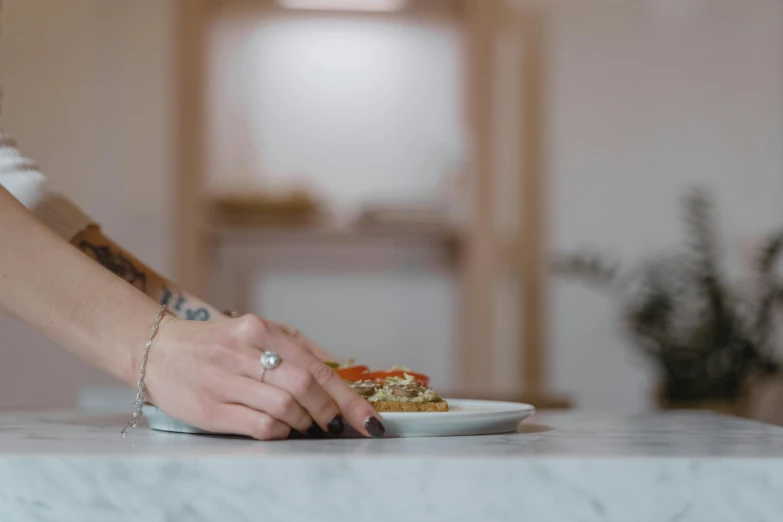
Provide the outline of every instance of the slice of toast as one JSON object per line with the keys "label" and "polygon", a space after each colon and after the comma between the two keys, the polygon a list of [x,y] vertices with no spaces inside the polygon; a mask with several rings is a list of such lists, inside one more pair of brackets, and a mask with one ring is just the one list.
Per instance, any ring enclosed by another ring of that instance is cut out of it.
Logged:
{"label": "slice of toast", "polygon": [[448,412],[448,403],[444,400],[421,403],[399,402],[386,402],[382,401],[372,402],[371,405],[379,412]]}

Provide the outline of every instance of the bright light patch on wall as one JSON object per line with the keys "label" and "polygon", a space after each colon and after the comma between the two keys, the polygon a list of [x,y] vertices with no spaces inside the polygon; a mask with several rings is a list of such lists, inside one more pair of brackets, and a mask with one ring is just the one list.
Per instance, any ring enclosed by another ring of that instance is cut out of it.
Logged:
{"label": "bright light patch on wall", "polygon": [[362,11],[389,12],[401,10],[406,6],[408,0],[278,0],[278,3],[285,8],[294,9],[317,10],[346,11]]}
{"label": "bright light patch on wall", "polygon": [[281,16],[248,21],[242,11],[215,28],[215,45],[210,57],[212,104],[210,111],[210,140],[214,140],[214,153],[210,155],[210,185],[219,193],[239,191],[248,186],[261,186],[274,190],[307,183],[348,215],[363,201],[404,201],[439,198],[445,177],[458,169],[463,160],[461,81],[463,75],[459,27],[455,24],[387,16],[339,16],[325,19],[319,16]]}

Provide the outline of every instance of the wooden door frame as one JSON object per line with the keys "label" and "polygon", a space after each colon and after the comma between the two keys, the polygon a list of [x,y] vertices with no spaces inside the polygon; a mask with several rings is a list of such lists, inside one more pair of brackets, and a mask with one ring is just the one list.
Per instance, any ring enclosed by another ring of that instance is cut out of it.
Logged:
{"label": "wooden door frame", "polygon": [[519,124],[520,178],[518,199],[520,203],[520,232],[517,264],[520,270],[522,315],[521,366],[522,387],[524,395],[537,397],[547,392],[547,375],[546,358],[548,318],[547,262],[547,206],[548,196],[546,189],[549,172],[547,168],[547,110],[548,106],[547,59],[545,42],[547,17],[543,6],[523,8],[515,17],[521,32],[523,51],[520,83],[522,90],[519,106]]}
{"label": "wooden door frame", "polygon": [[463,35],[465,62],[465,80],[466,125],[470,154],[468,193],[470,197],[471,219],[467,220],[464,233],[460,275],[459,352],[457,370],[462,394],[481,396],[494,393],[492,382],[492,362],[495,356],[495,292],[498,268],[494,218],[494,166],[493,141],[494,43],[501,0],[464,0],[463,5]]}
{"label": "wooden door frame", "polygon": [[[516,373],[520,383],[521,399],[537,403],[543,407],[570,407],[568,398],[552,396],[548,383],[547,355],[549,318],[547,260],[547,181],[549,174],[547,162],[547,45],[549,4],[541,1],[522,1],[512,5],[506,0],[463,0],[463,15],[466,46],[467,121],[472,154],[471,199],[473,216],[465,236],[465,258],[462,277],[461,338],[459,375],[468,392],[475,394],[497,393],[492,388],[492,358],[504,356],[496,337],[496,291],[503,272],[510,269],[519,279],[522,334],[517,348],[520,362]],[[499,236],[495,222],[495,163],[493,146],[496,138],[493,118],[495,85],[495,39],[508,28],[519,31],[521,42],[518,110],[519,190],[517,196],[519,234],[508,249],[505,239]]]}
{"label": "wooden door frame", "polygon": [[176,147],[174,171],[174,188],[175,216],[172,236],[175,240],[175,281],[198,296],[208,297],[209,261],[206,245],[207,209],[204,198],[205,162],[206,65],[207,31],[209,0],[175,0],[175,26],[176,39],[175,68],[175,139]]}

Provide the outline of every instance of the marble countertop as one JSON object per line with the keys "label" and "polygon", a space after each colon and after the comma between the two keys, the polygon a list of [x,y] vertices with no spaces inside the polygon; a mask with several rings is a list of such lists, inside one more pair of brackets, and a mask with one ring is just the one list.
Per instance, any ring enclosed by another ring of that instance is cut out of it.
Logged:
{"label": "marble countertop", "polygon": [[415,520],[486,520],[683,522],[758,521],[783,519],[783,428],[707,413],[665,413],[623,417],[580,413],[543,413],[524,422],[516,434],[475,437],[369,440],[361,439],[332,439],[261,442],[237,438],[168,434],[137,427],[125,440],[118,435],[125,419],[73,412],[0,414],[0,521],[45,520],[67,521],[140,520],[148,521],[353,520],[400,520],[416,513]]}

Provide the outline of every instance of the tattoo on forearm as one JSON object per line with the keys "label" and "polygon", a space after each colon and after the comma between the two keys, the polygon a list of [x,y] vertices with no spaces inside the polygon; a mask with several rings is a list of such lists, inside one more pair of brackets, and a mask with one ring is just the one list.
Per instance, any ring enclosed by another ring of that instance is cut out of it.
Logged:
{"label": "tattoo on forearm", "polygon": [[122,253],[114,252],[109,246],[101,246],[92,244],[82,239],[77,246],[80,250],[92,258],[104,267],[122,279],[128,282],[140,290],[146,293],[146,288],[147,284],[146,275],[142,272],[126,257]]}
{"label": "tattoo on forearm", "polygon": [[173,292],[167,288],[165,288],[163,297],[160,304],[170,306],[172,311],[178,316],[182,317],[184,315],[185,320],[206,321],[210,320],[210,313],[206,308],[202,307],[189,308],[186,306],[187,302],[187,298],[181,293],[179,293],[175,296]]}
{"label": "tattoo on forearm", "polygon": [[204,321],[208,321],[210,317],[209,312],[204,308],[200,308],[193,310],[186,310],[186,320]]}

